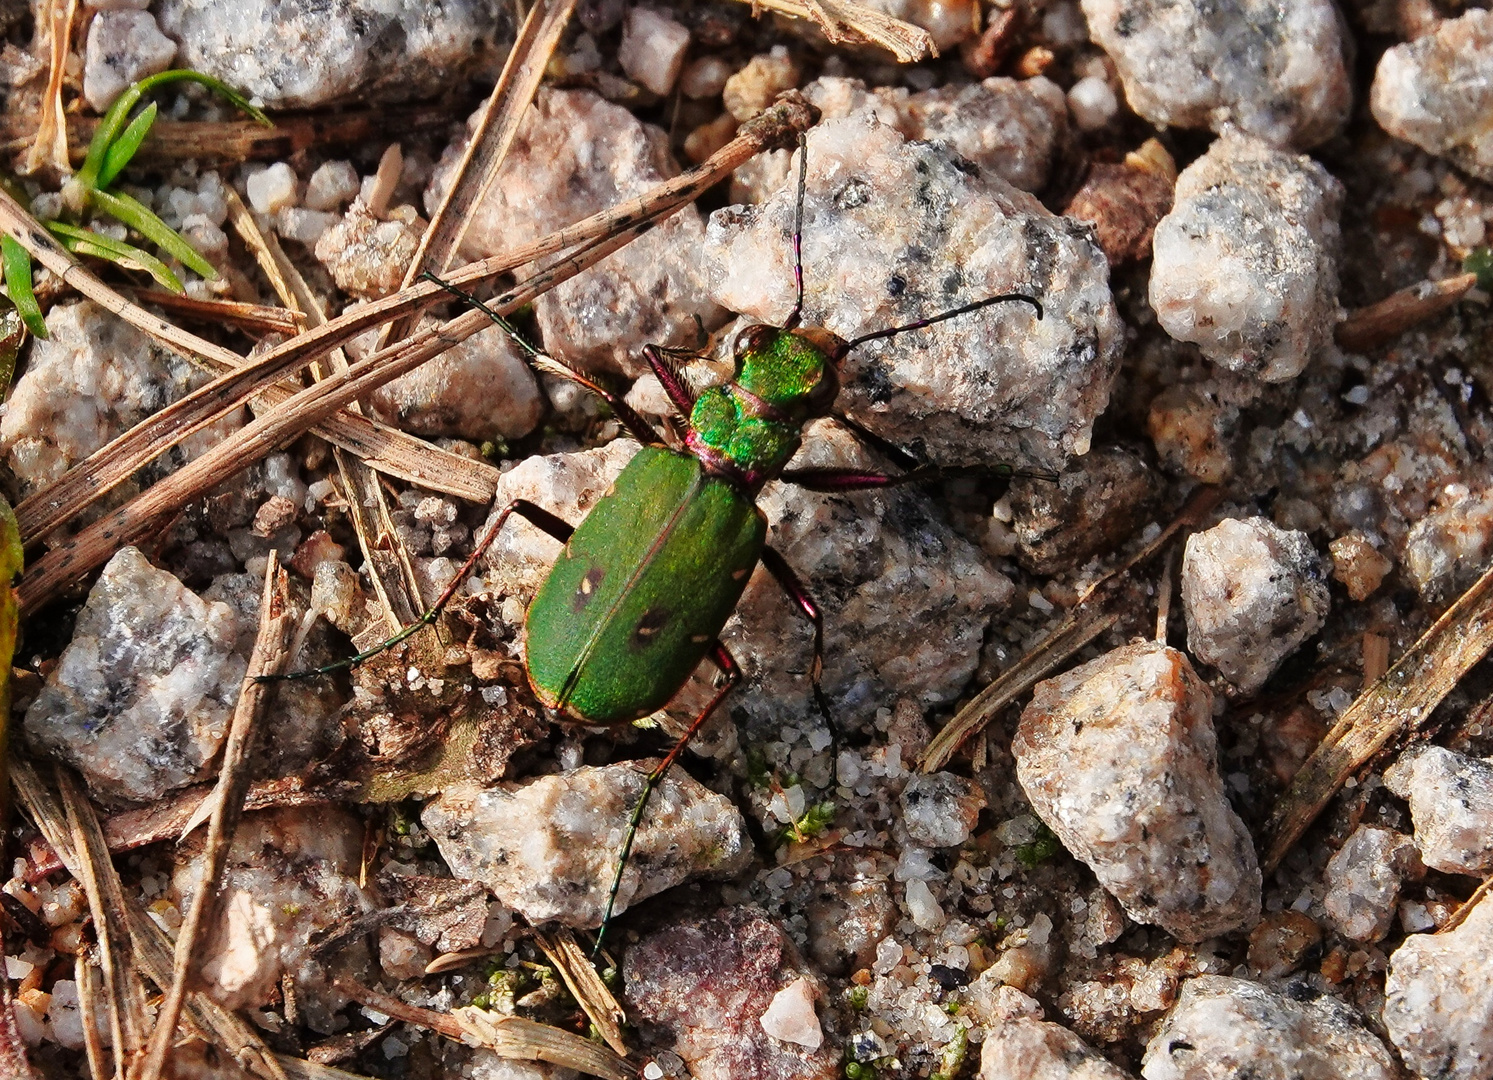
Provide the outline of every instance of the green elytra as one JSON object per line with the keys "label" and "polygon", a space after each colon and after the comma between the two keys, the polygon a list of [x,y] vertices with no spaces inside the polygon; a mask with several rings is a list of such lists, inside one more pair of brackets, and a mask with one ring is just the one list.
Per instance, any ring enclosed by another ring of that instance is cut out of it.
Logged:
{"label": "green elytra", "polygon": [[671,448],[645,418],[588,376],[535,349],[508,321],[478,300],[428,274],[423,275],[489,315],[539,368],[578,383],[600,396],[643,447],[576,527],[525,499],[508,503],[431,609],[396,637],[345,661],[289,677],[303,677],[355,664],[431,625],[515,512],[565,545],[526,614],[526,674],[541,703],[566,718],[593,724],[628,723],[666,706],[707,655],[726,679],[649,777],[631,815],[596,943],[598,952],[617,899],[623,871],[649,798],[679,755],[742,675],[718,636],[760,561],[814,626],[811,686],[828,723],[831,715],[819,687],[824,625],[818,606],[779,553],[766,544],[767,523],[755,500],[765,483],[779,478],[815,491],[838,492],[878,488],[937,478],[951,471],[924,466],[893,475],[852,470],[788,468],[808,421],[829,415],[839,390],[839,363],[852,348],[1009,301],[1027,302],[1043,318],[1038,300],[1019,292],[991,296],[930,317],[845,340],[821,327],[799,326],[804,297],[801,246],[807,151],[801,137],[793,238],[796,305],[782,328],[755,324],[736,336],[732,381],[694,396],[659,346],[644,346],[644,356],[686,427],[684,449]]}

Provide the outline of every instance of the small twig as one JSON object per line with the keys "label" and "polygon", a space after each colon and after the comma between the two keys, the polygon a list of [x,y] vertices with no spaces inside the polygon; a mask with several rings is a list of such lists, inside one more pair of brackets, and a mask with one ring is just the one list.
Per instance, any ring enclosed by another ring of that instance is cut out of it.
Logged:
{"label": "small twig", "polygon": [[97,980],[95,970],[86,953],[79,953],[75,959],[74,973],[76,982],[86,1055],[91,1080],[105,1080],[108,1074],[108,1068],[105,1057],[105,1049],[99,1036],[97,1023],[98,1005],[102,989]]}
{"label": "small twig", "polygon": [[983,729],[1006,707],[1074,656],[1079,650],[1131,613],[1124,601],[1135,570],[1165,548],[1180,529],[1194,527],[1218,502],[1220,490],[1208,486],[1195,493],[1183,510],[1159,536],[1124,564],[1092,585],[1064,617],[1039,643],[983,690],[935,735],[916,762],[920,772],[931,773],[944,767],[964,740]]}
{"label": "small twig", "polygon": [[1329,731],[1298,772],[1276,808],[1266,829],[1271,838],[1262,866],[1269,875],[1346,780],[1396,736],[1416,729],[1429,720],[1433,710],[1493,645],[1493,570],[1489,570],[1449,608],[1380,679],[1363,691]]}
{"label": "small twig", "polygon": [[1158,598],[1155,642],[1166,645],[1173,590],[1173,577],[1175,557],[1169,556],[1164,560],[1161,577],[1158,586]]}
{"label": "small twig", "polygon": [[606,1043],[624,1058],[628,1052],[623,1036],[622,1025],[626,1019],[625,1013],[597,972],[587,955],[578,945],[570,929],[562,928],[550,936],[538,931],[534,935],[535,942],[555,966],[567,988]]}
{"label": "small twig", "polygon": [[924,29],[849,0],[742,0],[752,5],[753,10],[766,9],[796,18],[813,21],[831,44],[851,43],[870,43],[886,49],[901,63],[915,63],[929,57],[940,55],[931,35]]}
{"label": "small twig", "polygon": [[295,622],[289,608],[288,579],[272,551],[268,560],[261,599],[259,628],[227,735],[213,812],[210,818],[195,900],[184,919],[175,944],[171,984],[158,1014],[143,1065],[138,1075],[141,1080],[158,1080],[174,1039],[198,948],[215,920],[222,877],[236,827],[242,816],[250,777],[248,760],[255,741],[256,724],[274,685],[261,680],[263,676],[278,674],[285,664],[289,634]]}
{"label": "small twig", "polygon": [[124,1080],[127,1068],[143,1045],[145,1022],[143,996],[135,972],[122,885],[111,860],[95,812],[81,786],[65,768],[59,767],[56,774],[74,849],[79,855],[80,882],[86,892],[98,937],[103,983],[109,1008],[111,1033],[115,1050],[115,1077]]}
{"label": "small twig", "polygon": [[607,1049],[569,1032],[518,1017],[493,1015],[471,1007],[447,1013],[418,1008],[347,977],[337,977],[334,986],[349,998],[397,1020],[423,1027],[469,1045],[480,1045],[505,1058],[554,1063],[611,1080],[633,1080],[635,1073],[622,1058]]}
{"label": "small twig", "polygon": [[1472,910],[1493,888],[1493,875],[1482,881],[1465,902],[1459,906],[1445,924],[1437,928],[1436,933],[1441,934],[1451,931],[1463,923]]}
{"label": "small twig", "polygon": [[1389,641],[1387,637],[1379,633],[1365,632],[1362,641],[1363,663],[1363,679],[1362,686],[1365,688],[1380,679],[1389,668]]}
{"label": "small twig", "polygon": [[1453,306],[1477,284],[1477,274],[1466,273],[1438,281],[1425,281],[1398,291],[1376,303],[1354,311],[1336,328],[1335,337],[1342,348],[1357,352],[1383,345],[1408,329]]}
{"label": "small twig", "polygon": [[305,323],[296,312],[283,308],[243,302],[219,300],[202,300],[161,290],[131,290],[126,293],[137,303],[154,305],[174,314],[216,325],[226,323],[254,333],[276,333],[292,336],[301,332]]}

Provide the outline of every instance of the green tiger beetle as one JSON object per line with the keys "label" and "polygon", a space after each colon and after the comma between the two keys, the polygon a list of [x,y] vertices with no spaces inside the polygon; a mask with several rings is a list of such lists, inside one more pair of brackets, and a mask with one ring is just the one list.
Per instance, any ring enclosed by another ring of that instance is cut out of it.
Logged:
{"label": "green tiger beetle", "polygon": [[819,607],[783,557],[766,543],[767,521],[755,500],[766,483],[778,478],[818,492],[848,492],[934,479],[966,470],[915,468],[893,475],[853,470],[788,468],[809,420],[829,416],[839,389],[838,364],[855,347],[1014,300],[1032,305],[1040,320],[1043,306],[1033,297],[1017,293],[994,295],[911,323],[845,340],[821,327],[803,325],[802,220],[806,180],[805,147],[801,138],[793,237],[796,303],[782,327],[750,325],[735,338],[733,381],[694,395],[663,348],[646,344],[643,354],[685,426],[684,449],[670,448],[654,427],[623,400],[584,374],[532,347],[508,321],[478,300],[428,274],[429,278],[490,315],[539,368],[576,382],[601,397],[642,448],[576,527],[524,498],[510,501],[429,611],[397,637],[334,667],[349,666],[385,649],[431,624],[515,513],[565,546],[526,611],[527,677],[539,701],[565,719],[596,725],[627,723],[650,715],[668,703],[707,655],[725,679],[648,778],[629,821],[596,944],[599,951],[618,893],[622,874],[650,795],[685,748],[741,677],[741,669],[718,637],[760,561],[813,626],[811,684],[827,721],[829,710],[819,686],[823,652],[823,619]]}

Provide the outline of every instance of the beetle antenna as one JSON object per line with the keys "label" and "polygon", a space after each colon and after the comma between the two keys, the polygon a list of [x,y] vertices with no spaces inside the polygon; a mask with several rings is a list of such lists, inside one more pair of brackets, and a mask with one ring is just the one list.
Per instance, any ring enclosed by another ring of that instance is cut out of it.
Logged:
{"label": "beetle antenna", "polygon": [[798,141],[800,163],[794,215],[792,242],[794,257],[794,274],[796,294],[795,306],[783,324],[783,330],[793,330],[800,324],[804,302],[804,284],[802,250],[802,233],[803,213],[806,194],[806,169],[807,155],[806,134],[800,133]]}
{"label": "beetle antenna", "polygon": [[928,317],[909,323],[869,333],[853,339],[845,347],[846,351],[870,341],[889,338],[905,332],[923,328],[1000,303],[1016,301],[1027,303],[1035,309],[1037,319],[1041,320],[1044,316],[1043,306],[1035,297],[1020,293],[1006,293],[989,297]]}

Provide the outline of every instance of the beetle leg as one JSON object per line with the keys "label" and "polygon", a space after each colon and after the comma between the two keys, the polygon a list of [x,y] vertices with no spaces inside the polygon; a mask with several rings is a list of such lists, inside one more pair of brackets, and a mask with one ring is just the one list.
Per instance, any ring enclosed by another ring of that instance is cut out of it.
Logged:
{"label": "beetle leg", "polygon": [[890,474],[848,469],[785,469],[779,478],[808,490],[830,493],[877,489],[906,484],[966,478],[1008,479],[1018,476],[1057,481],[1057,474],[1048,471],[1016,469],[1005,466],[986,467],[976,466],[942,467],[923,466],[900,473]]}
{"label": "beetle leg", "polygon": [[821,685],[823,661],[823,617],[821,609],[781,553],[770,547],[765,547],[762,554],[762,563],[788,596],[810,621],[813,627],[813,652],[810,671],[811,688],[817,705],[827,725],[831,739],[831,758],[838,756],[839,732]]}
{"label": "beetle leg", "polygon": [[572,381],[593,393],[607,403],[614,415],[636,439],[646,445],[661,444],[663,440],[655,429],[620,397],[568,363],[543,352],[522,336],[509,320],[472,295],[446,282],[428,271],[421,275],[484,313],[498,325],[516,347],[526,354],[537,369]]}
{"label": "beetle leg", "polygon": [[263,682],[304,679],[352,667],[404,641],[426,626],[433,624],[481,559],[486,554],[511,515],[516,513],[563,544],[569,539],[575,529],[558,516],[525,499],[515,499],[504,506],[493,525],[483,537],[432,606],[417,620],[389,639],[352,657],[316,668],[258,677],[256,681]]}
{"label": "beetle leg", "polygon": [[681,419],[688,421],[694,405],[694,400],[689,388],[678,370],[664,353],[675,352],[651,343],[642,346],[642,353],[654,375],[659,381]]}
{"label": "beetle leg", "polygon": [[603,917],[592,952],[593,960],[600,953],[621,884],[622,874],[629,857],[649,799],[669,769],[706,722],[726,695],[741,680],[741,669],[727,648],[717,638],[709,655],[712,661],[725,676],[725,681],[701,712],[693,719],[682,737],[646,778],[643,790],[632,812],[609,892]]}

